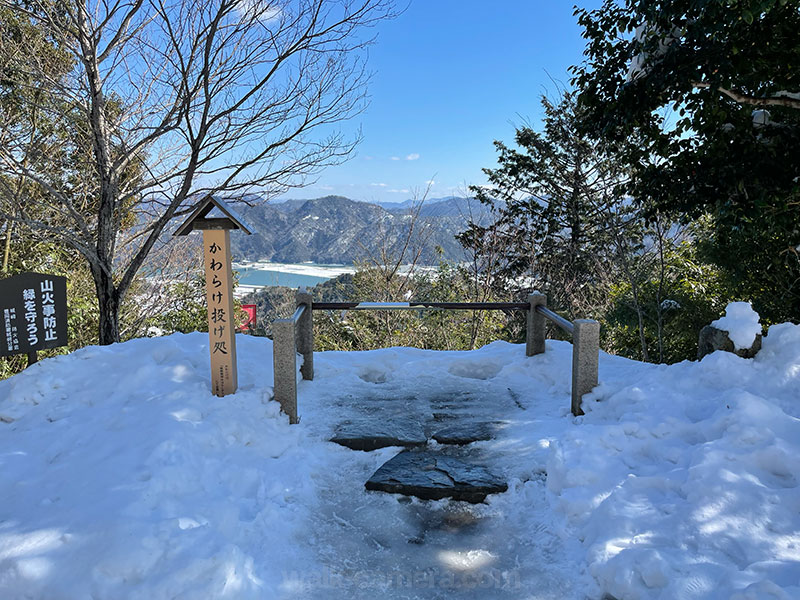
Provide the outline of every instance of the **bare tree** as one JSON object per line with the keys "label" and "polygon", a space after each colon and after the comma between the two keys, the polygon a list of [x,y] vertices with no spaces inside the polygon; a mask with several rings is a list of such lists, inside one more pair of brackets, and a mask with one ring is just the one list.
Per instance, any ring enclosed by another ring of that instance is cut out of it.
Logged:
{"label": "bare tree", "polygon": [[[188,211],[197,199],[213,193],[244,198],[253,191],[268,197],[300,184],[325,166],[346,160],[357,141],[338,133],[335,126],[365,107],[365,48],[371,41],[362,31],[391,14],[391,0],[87,0],[61,3],[37,0],[26,3],[0,0],[0,5],[49,32],[52,43],[71,58],[70,69],[54,72],[37,53],[15,65],[59,101],[42,103],[49,127],[0,117],[0,216],[46,232],[78,250],[88,262],[95,284],[100,313],[99,340],[102,345],[120,340],[119,307],[142,265],[172,219]],[[43,199],[35,206],[21,198],[13,182],[24,181]],[[69,159],[56,174],[48,152],[66,152]],[[56,138],[51,125],[59,122],[75,134],[69,139]],[[128,247],[123,260],[118,249]]]}
{"label": "bare tree", "polygon": [[[415,293],[418,266],[430,244],[432,229],[431,222],[421,214],[431,188],[429,183],[422,193],[414,189],[409,213],[380,221],[372,238],[361,245],[363,257],[357,264],[363,289],[359,290],[365,294],[364,301],[388,302],[410,300]],[[380,324],[379,344],[384,345],[396,345],[400,342],[393,333],[408,328],[414,317],[403,311],[380,311],[364,320],[371,319]]]}

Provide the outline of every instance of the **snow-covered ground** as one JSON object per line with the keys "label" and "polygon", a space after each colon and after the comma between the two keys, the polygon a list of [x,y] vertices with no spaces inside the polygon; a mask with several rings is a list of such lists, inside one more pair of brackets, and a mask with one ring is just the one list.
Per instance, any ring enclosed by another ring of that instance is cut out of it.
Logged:
{"label": "snow-covered ground", "polygon": [[[755,360],[716,351],[699,362],[657,367],[602,354],[599,386],[584,404],[587,415],[573,419],[569,412],[570,344],[548,341],[546,354],[527,358],[521,346],[498,342],[473,352],[437,352],[395,348],[359,353],[317,353],[315,382],[300,382],[300,425],[290,427],[271,398],[272,362],[270,340],[239,336],[240,390],[220,400],[209,393],[207,335],[195,334],[136,340],[109,347],[92,347],[40,363],[0,385],[0,598],[72,599],[251,598],[445,598],[662,599],[786,600],[800,597],[800,325],[772,326]],[[481,416],[503,420],[507,426],[497,440],[478,443],[495,468],[507,477],[510,489],[480,505],[412,500],[363,490],[364,481],[398,449],[359,453],[325,441],[347,415],[349,403],[379,398],[451,395],[456,400],[466,394],[497,400]]]}
{"label": "snow-covered ground", "polygon": [[297,264],[281,263],[275,263],[267,261],[259,261],[249,262],[234,263],[234,268],[245,268],[253,270],[260,270],[274,272],[279,272],[332,278],[345,273],[355,273],[355,267],[346,265],[321,265],[313,263],[301,263]]}

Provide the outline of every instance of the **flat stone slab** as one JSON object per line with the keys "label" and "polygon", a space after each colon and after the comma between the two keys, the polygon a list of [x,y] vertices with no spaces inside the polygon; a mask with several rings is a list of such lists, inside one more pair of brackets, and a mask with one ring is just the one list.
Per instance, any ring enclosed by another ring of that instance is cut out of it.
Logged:
{"label": "flat stone slab", "polygon": [[498,422],[470,422],[453,425],[443,428],[435,432],[431,437],[436,441],[441,444],[463,445],[478,441],[486,441],[494,438],[497,431],[501,429],[502,423]]}
{"label": "flat stone slab", "polygon": [[506,492],[507,484],[489,471],[486,467],[468,462],[460,458],[445,455],[440,452],[427,450],[409,450],[400,453],[380,467],[365,484],[367,490],[415,496],[422,499],[435,500],[447,498],[475,503],[483,502],[488,494]]}
{"label": "flat stone slab", "polygon": [[421,423],[414,420],[381,420],[366,419],[344,422],[339,426],[330,441],[355,450],[370,451],[385,447],[396,446],[410,447],[423,445],[427,443],[427,439]]}

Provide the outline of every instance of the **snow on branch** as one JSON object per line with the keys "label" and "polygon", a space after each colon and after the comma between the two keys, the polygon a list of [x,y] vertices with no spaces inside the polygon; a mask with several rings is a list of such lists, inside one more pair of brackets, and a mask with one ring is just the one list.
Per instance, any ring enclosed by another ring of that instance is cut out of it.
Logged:
{"label": "snow on branch", "polygon": [[721,92],[738,103],[743,104],[749,104],[759,106],[782,106],[795,109],[800,109],[800,93],[794,93],[786,91],[781,91],[773,95],[764,97],[755,96],[728,89],[705,82],[692,82],[693,87],[704,89],[713,89]]}

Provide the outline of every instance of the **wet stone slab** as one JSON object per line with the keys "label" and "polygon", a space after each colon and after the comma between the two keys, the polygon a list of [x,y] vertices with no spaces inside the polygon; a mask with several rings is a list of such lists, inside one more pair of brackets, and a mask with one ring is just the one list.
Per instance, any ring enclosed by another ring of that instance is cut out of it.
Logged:
{"label": "wet stone slab", "polygon": [[485,407],[487,403],[487,399],[476,396],[468,392],[457,392],[442,395],[438,395],[430,399],[430,408],[434,413],[447,414],[457,416],[474,413],[475,411]]}
{"label": "wet stone slab", "polygon": [[403,451],[379,468],[365,484],[366,490],[394,493],[415,496],[422,499],[435,500],[446,498],[474,503],[483,502],[488,494],[505,492],[508,484],[481,465],[474,463],[467,459],[445,454],[440,451],[423,449]]}
{"label": "wet stone slab", "polygon": [[494,438],[496,434],[503,426],[503,422],[466,422],[444,427],[434,432],[431,438],[440,444],[463,445],[479,441],[486,441]]}
{"label": "wet stone slab", "polygon": [[355,450],[370,451],[385,447],[396,446],[412,447],[426,444],[427,440],[421,421],[411,419],[392,419],[388,420],[368,419],[360,419],[344,422],[338,427],[330,441]]}

